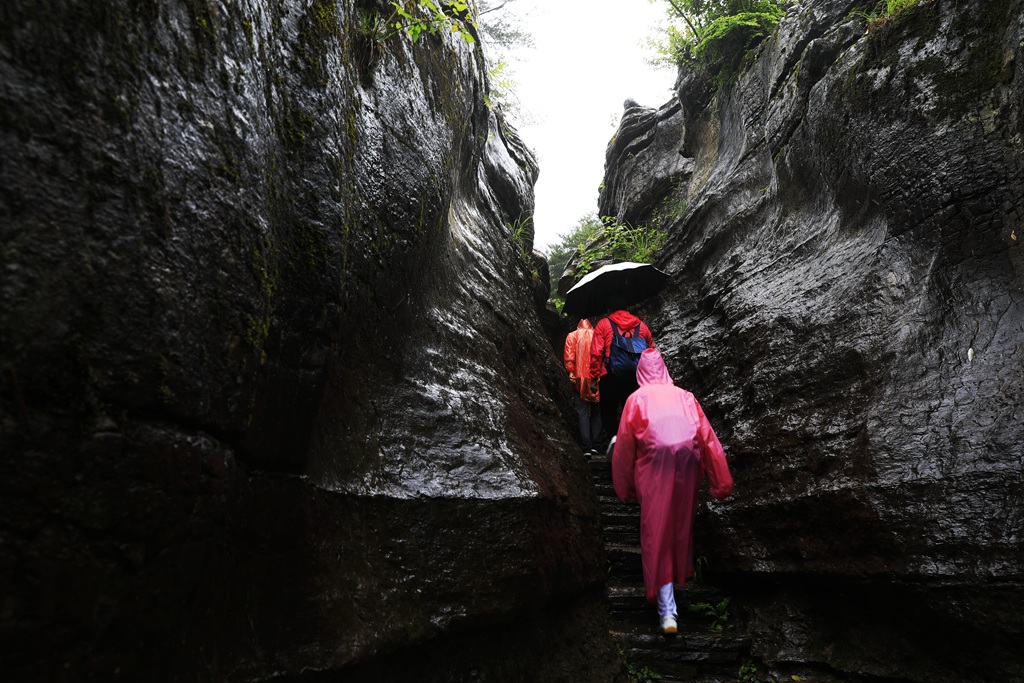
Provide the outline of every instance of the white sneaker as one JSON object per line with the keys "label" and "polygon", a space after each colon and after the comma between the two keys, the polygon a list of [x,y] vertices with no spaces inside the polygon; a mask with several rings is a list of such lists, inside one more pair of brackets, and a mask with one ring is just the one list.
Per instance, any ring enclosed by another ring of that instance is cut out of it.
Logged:
{"label": "white sneaker", "polygon": [[661,629],[663,634],[668,635],[674,635],[678,633],[677,622],[675,617],[671,615],[666,615],[661,618]]}

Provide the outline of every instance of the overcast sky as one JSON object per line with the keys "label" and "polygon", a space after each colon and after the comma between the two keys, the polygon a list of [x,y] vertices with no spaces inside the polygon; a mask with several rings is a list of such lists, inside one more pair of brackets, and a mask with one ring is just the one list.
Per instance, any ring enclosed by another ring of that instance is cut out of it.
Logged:
{"label": "overcast sky", "polygon": [[510,60],[518,96],[529,120],[517,125],[521,137],[536,153],[541,169],[536,187],[535,248],[542,251],[559,241],[559,237],[570,231],[585,214],[596,212],[598,189],[603,177],[605,148],[616,129],[627,97],[647,107],[659,107],[670,99],[676,72],[669,69],[656,70],[645,63],[651,51],[641,44],[646,37],[655,35],[654,27],[665,14],[665,2],[652,3],[647,0],[516,0],[505,9],[518,17],[523,28],[534,36],[534,47],[517,51]]}

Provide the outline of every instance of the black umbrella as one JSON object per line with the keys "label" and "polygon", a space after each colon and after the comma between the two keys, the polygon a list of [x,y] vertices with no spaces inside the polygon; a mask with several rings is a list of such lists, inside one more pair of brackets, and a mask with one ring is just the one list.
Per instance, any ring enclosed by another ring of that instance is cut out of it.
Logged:
{"label": "black umbrella", "polygon": [[627,304],[641,301],[658,292],[668,279],[668,275],[650,264],[630,262],[621,262],[604,266],[586,275],[566,293],[563,311],[566,315],[582,318],[604,313],[609,299],[617,295],[624,297]]}

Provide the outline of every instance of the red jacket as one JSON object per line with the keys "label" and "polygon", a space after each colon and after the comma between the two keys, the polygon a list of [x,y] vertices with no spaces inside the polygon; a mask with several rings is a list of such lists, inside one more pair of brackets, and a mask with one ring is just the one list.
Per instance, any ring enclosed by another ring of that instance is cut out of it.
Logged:
{"label": "red jacket", "polygon": [[605,361],[608,356],[613,336],[611,325],[613,321],[622,335],[631,335],[636,326],[640,324],[640,336],[646,340],[648,348],[654,348],[653,336],[647,326],[634,315],[625,310],[618,310],[599,321],[595,329],[591,347],[590,378],[599,378],[606,374]]}

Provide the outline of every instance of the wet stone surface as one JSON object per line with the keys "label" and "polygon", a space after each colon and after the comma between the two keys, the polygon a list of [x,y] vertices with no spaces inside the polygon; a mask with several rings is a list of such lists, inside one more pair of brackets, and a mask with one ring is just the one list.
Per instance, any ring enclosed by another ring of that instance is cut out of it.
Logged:
{"label": "wet stone surface", "polygon": [[532,213],[536,162],[521,140],[484,104],[485,69],[480,49],[451,36],[371,36],[359,28],[393,12],[387,1],[73,2],[7,2],[0,25],[0,250],[0,574],[4,577],[0,666],[6,680],[239,680],[388,679],[392,672],[417,671],[417,680],[449,680],[453,657],[481,680],[612,679],[620,665],[600,616],[603,557],[596,506],[582,458],[571,437],[570,397],[540,318],[530,232],[517,244],[509,226]]}
{"label": "wet stone surface", "polygon": [[[1024,435],[1024,260],[1021,90],[1024,85],[1020,3],[939,2],[925,4],[870,33],[843,3],[817,2],[790,7],[776,36],[761,46],[758,60],[735,82],[716,92],[696,74],[680,74],[677,105],[623,114],[624,147],[610,148],[600,211],[644,224],[658,206],[685,205],[683,212],[665,222],[670,241],[657,265],[673,275],[662,296],[636,312],[647,321],[677,383],[694,392],[725,444],[737,487],[733,500],[704,506],[696,527],[698,548],[730,593],[746,595],[753,654],[769,661],[818,665],[837,680],[961,681],[1014,680],[1024,675],[1024,659],[1012,643],[1022,638],[1022,620],[1006,607],[1024,599],[1020,493]],[[620,189],[653,187],[674,177],[683,181],[659,200]],[[694,160],[679,176],[666,171],[682,158]],[[678,117],[682,126],[663,132],[656,123]],[[626,147],[649,137],[631,159]]]}

